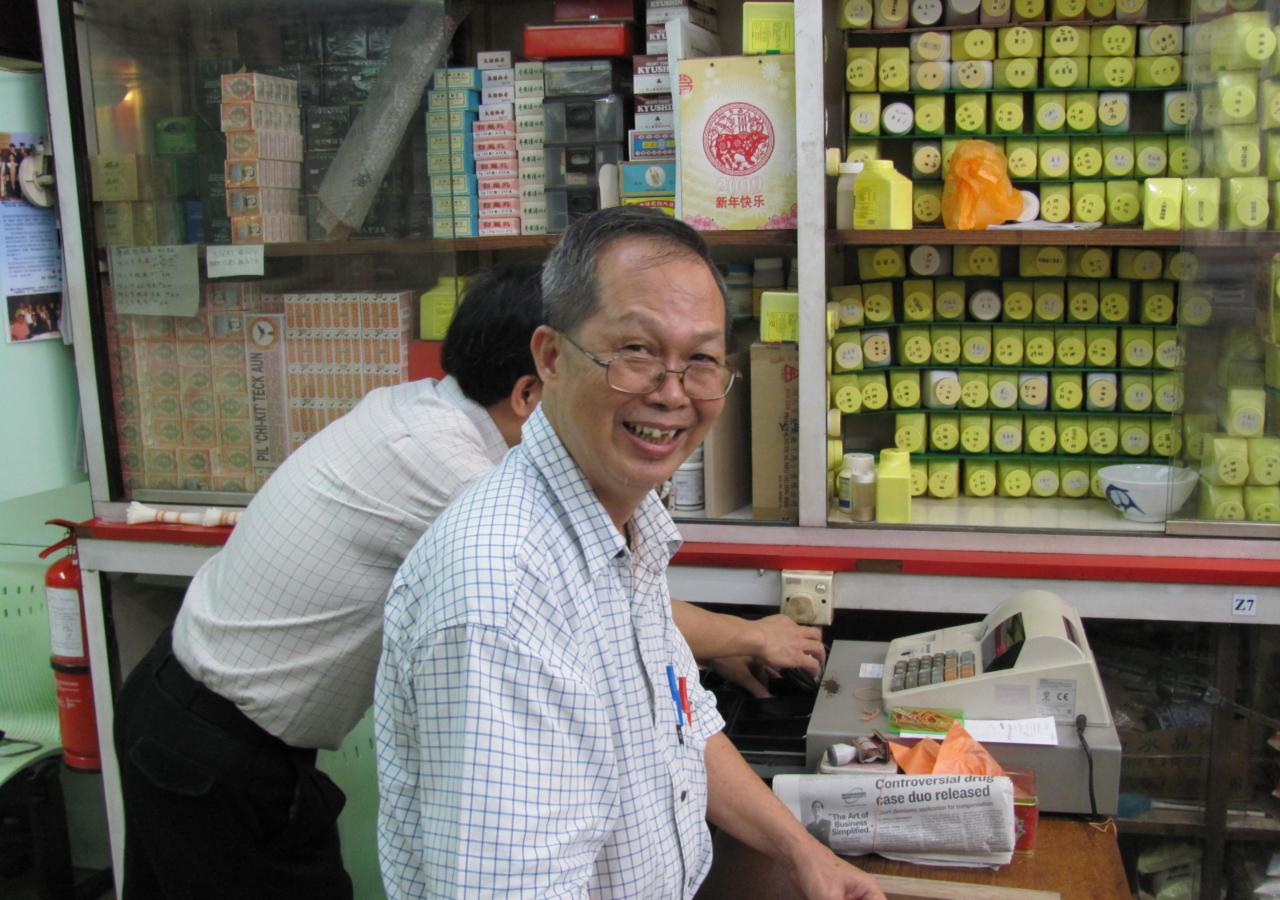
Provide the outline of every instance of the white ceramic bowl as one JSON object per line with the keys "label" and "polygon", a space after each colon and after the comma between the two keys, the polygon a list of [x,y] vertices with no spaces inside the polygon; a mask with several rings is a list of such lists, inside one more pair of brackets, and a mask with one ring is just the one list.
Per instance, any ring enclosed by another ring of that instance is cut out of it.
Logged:
{"label": "white ceramic bowl", "polygon": [[1198,474],[1193,469],[1154,464],[1121,464],[1100,469],[1099,476],[1106,500],[1127,519],[1138,522],[1155,523],[1163,522],[1186,502],[1197,484]]}

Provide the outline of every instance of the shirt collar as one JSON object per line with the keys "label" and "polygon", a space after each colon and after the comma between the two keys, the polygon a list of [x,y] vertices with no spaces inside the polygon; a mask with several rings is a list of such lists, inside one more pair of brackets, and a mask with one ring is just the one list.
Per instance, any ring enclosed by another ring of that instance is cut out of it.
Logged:
{"label": "shirt collar", "polygon": [[[626,540],[615,526],[580,468],[571,456],[539,406],[523,427],[522,452],[548,483],[549,489],[564,511],[569,524],[583,549],[589,571],[593,576],[603,571],[615,557],[628,550]],[[650,491],[631,517],[632,554],[639,564],[654,569],[664,569],[681,544],[681,536],[666,509],[654,493]]]}
{"label": "shirt collar", "polygon": [[476,427],[480,434],[486,455],[495,465],[502,461],[509,448],[488,410],[466,396],[454,377],[450,375],[437,383],[436,388],[438,395],[465,415]]}

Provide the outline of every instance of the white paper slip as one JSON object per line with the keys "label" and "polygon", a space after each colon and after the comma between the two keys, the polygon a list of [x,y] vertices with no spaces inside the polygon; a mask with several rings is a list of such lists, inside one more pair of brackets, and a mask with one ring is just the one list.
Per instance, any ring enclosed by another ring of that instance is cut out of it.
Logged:
{"label": "white paper slip", "polygon": [[883,664],[867,663],[860,664],[859,678],[869,678],[880,679],[883,675]]}
{"label": "white paper slip", "polygon": [[1055,223],[1042,220],[1035,220],[1025,223],[1010,223],[991,225],[986,226],[988,230],[1023,230],[1046,231],[1081,231],[1094,230],[1101,227],[1102,222],[1069,222]]}
{"label": "white paper slip", "polygon": [[262,276],[264,272],[264,244],[252,245],[211,245],[206,248],[206,268],[209,279],[236,276]]}
{"label": "white paper slip", "polygon": [[1010,743],[1055,746],[1059,743],[1054,717],[1040,717],[1017,720],[966,720],[964,727],[974,739],[982,743]]}
{"label": "white paper slip", "polygon": [[110,248],[110,270],[115,311],[120,314],[143,314],[188,317],[194,316],[198,310],[200,295],[198,268],[197,245],[178,245]]}

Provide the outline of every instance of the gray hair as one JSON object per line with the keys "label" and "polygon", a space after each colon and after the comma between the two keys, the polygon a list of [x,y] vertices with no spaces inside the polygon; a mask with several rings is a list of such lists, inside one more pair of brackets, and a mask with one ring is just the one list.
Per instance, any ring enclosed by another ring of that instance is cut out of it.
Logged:
{"label": "gray hair", "polygon": [[543,319],[546,324],[564,333],[573,333],[599,309],[601,300],[597,272],[599,256],[616,240],[634,238],[647,240],[659,246],[655,255],[658,259],[690,256],[702,261],[711,273],[725,307],[725,334],[727,342],[731,326],[724,278],[712,260],[706,243],[698,232],[686,223],[657,210],[634,206],[620,206],[602,210],[571,224],[549,256],[542,270]]}

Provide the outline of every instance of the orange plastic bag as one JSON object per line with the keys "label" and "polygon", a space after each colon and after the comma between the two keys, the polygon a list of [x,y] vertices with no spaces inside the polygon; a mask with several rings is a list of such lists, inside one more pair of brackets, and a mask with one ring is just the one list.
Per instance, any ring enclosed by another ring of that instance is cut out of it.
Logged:
{"label": "orange plastic bag", "polygon": [[1004,153],[990,142],[979,140],[961,140],[953,153],[945,182],[942,200],[942,211],[945,228],[961,230],[978,230],[1016,218],[1022,214],[1024,201],[1020,192],[1012,186],[1007,173],[1007,161]]}
{"label": "orange plastic bag", "polygon": [[941,748],[938,742],[930,738],[923,738],[910,748],[905,745],[892,742],[888,742],[894,760],[903,772],[910,775],[928,775],[933,773],[935,761],[939,754]]}
{"label": "orange plastic bag", "polygon": [[1001,767],[981,744],[977,741],[958,722],[951,726],[942,744],[932,771],[934,775],[951,774],[1001,776],[1005,774]]}

